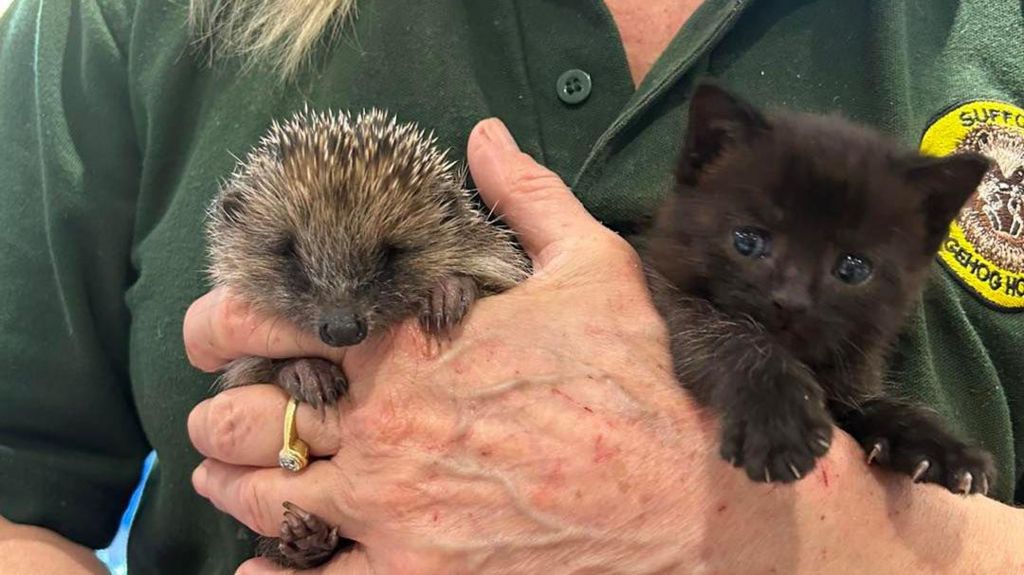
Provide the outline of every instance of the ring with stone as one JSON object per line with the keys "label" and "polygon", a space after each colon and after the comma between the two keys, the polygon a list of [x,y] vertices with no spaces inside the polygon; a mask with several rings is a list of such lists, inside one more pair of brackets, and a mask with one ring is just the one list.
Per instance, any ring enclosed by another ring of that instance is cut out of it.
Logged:
{"label": "ring with stone", "polygon": [[279,453],[278,463],[280,467],[293,472],[299,472],[308,465],[308,445],[298,438],[295,417],[298,404],[298,399],[292,398],[287,404],[285,413],[283,433],[283,446]]}

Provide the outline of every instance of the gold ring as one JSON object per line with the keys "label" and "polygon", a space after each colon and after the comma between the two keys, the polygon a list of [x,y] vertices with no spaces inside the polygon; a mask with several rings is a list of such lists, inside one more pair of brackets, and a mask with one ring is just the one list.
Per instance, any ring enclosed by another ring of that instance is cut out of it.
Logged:
{"label": "gold ring", "polygon": [[279,453],[278,463],[280,467],[293,472],[300,471],[308,465],[308,445],[299,438],[297,434],[295,416],[298,405],[298,399],[292,398],[287,405],[285,413],[283,435],[283,446]]}

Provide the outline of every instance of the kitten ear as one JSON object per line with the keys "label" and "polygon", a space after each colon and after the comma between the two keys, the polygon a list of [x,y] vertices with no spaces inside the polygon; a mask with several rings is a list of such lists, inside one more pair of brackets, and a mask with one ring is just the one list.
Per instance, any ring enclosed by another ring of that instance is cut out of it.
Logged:
{"label": "kitten ear", "polygon": [[974,193],[992,164],[986,156],[974,153],[958,153],[943,157],[917,157],[907,163],[904,168],[904,176],[909,183],[924,192],[923,208],[925,215],[929,250],[938,248],[951,223],[958,215],[963,206]]}
{"label": "kitten ear", "polygon": [[698,85],[692,97],[689,112],[689,122],[682,156],[677,171],[677,181],[683,184],[694,185],[700,172],[707,164],[718,156],[724,147],[730,144],[745,141],[759,133],[769,130],[769,123],[756,108],[713,83],[705,81]]}

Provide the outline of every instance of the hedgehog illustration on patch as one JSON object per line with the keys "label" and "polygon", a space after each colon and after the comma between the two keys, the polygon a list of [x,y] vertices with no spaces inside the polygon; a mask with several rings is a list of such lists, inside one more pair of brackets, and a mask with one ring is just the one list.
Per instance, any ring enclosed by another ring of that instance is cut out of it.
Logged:
{"label": "hedgehog illustration on patch", "polygon": [[993,160],[994,164],[981,183],[975,196],[963,210],[958,221],[968,239],[980,250],[1002,267],[1019,273],[1024,271],[1024,131],[1018,131],[996,125],[986,124],[972,129],[959,143],[956,150],[978,152]]}
{"label": "hedgehog illustration on patch", "polygon": [[951,227],[939,256],[940,261],[962,284],[989,306],[1003,311],[1024,310],[1024,109],[1004,102],[977,100],[960,104],[946,111],[927,127],[921,142],[921,152],[941,156],[957,152],[977,152],[992,160],[992,166]]}

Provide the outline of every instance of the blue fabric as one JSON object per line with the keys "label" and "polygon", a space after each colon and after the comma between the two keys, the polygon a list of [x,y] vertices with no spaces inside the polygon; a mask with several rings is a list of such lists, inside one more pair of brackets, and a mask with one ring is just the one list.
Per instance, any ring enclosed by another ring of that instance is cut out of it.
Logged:
{"label": "blue fabric", "polygon": [[123,515],[117,534],[109,547],[97,551],[97,555],[107,566],[110,570],[112,575],[125,575],[127,571],[127,543],[129,531],[139,504],[145,483],[156,459],[156,452],[151,452],[145,462],[140,480]]}

